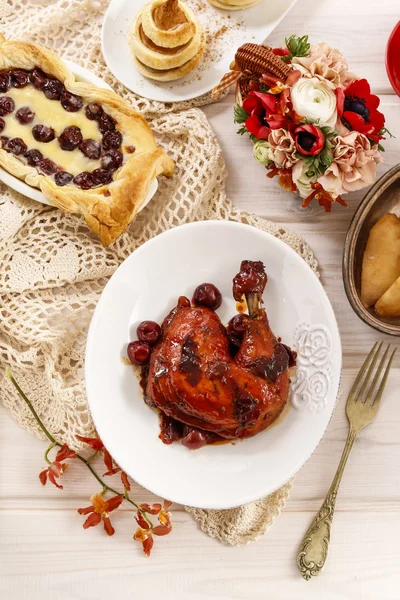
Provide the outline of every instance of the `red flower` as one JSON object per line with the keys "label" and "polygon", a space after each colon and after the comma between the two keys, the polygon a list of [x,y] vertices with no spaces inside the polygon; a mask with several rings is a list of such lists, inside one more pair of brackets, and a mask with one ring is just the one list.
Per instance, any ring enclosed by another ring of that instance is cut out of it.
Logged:
{"label": "red flower", "polygon": [[56,479],[60,478],[62,474],[65,470],[67,468],[67,464],[60,462],[69,458],[74,458],[78,455],[69,448],[67,444],[63,444],[63,445],[57,453],[55,460],[51,464],[48,468],[44,470],[38,475],[42,485],[46,485],[47,479],[54,485],[59,489],[63,489],[63,486],[58,483]]}
{"label": "red flower", "polygon": [[127,491],[130,491],[131,489],[130,482],[129,482],[127,474],[125,472],[121,471],[121,481],[124,487]]}
{"label": "red flower", "polygon": [[170,514],[168,510],[172,503],[165,500],[163,506],[159,504],[154,504],[150,506],[147,504],[140,505],[140,508],[151,514],[158,514],[158,518],[160,525],[153,527],[147,522],[141,512],[139,510],[135,519],[140,527],[136,531],[133,537],[133,539],[142,543],[143,550],[147,557],[149,556],[154,543],[153,535],[162,536],[169,534],[172,530],[172,526],[170,520]]}
{"label": "red flower", "polygon": [[287,122],[287,118],[283,115],[279,113],[278,99],[275,95],[267,94],[255,91],[252,91],[243,103],[243,108],[249,115],[245,122],[246,129],[258,139],[267,139],[271,130],[286,126]]}
{"label": "red flower", "polygon": [[282,56],[288,56],[290,53],[289,49],[286,47],[282,47],[284,48],[276,48],[272,49],[272,51],[275,55]]}
{"label": "red flower", "polygon": [[341,205],[347,207],[347,203],[339,196],[333,199],[331,195],[328,191],[324,190],[321,184],[316,182],[317,183],[310,183],[314,191],[305,199],[301,207],[303,208],[307,208],[313,199],[317,200],[320,206],[324,207],[325,212],[331,212],[333,202],[337,202]]}
{"label": "red flower", "polygon": [[365,79],[355,80],[344,91],[340,88],[336,89],[338,114],[341,117],[347,122],[351,129],[364,134],[373,141],[377,143],[384,137],[378,134],[384,126],[385,122],[385,116],[377,110],[380,103],[379,98],[375,95],[371,94],[369,82]]}
{"label": "red flower", "polygon": [[113,459],[107,449],[104,446],[103,451],[103,453],[104,463],[107,469],[107,471],[102,475],[104,476],[108,476],[113,475],[121,471],[122,470],[118,467],[114,467]]}
{"label": "red flower", "polygon": [[272,179],[273,177],[278,176],[278,184],[284,189],[292,192],[296,192],[296,186],[293,182],[292,177],[292,168],[286,169],[280,169],[276,167],[272,164],[272,165],[268,167],[267,177]]}
{"label": "red flower", "polygon": [[159,514],[162,508],[162,504],[157,503],[150,505],[146,503],[144,503],[140,505],[140,509],[150,514],[155,515]]}
{"label": "red flower", "polygon": [[76,438],[80,441],[85,443],[90,446],[93,450],[98,451],[102,450],[104,446],[104,445],[100,438],[94,438],[84,437],[76,434]]}
{"label": "red flower", "polygon": [[85,530],[90,527],[97,526],[102,520],[106,533],[110,536],[116,533],[109,518],[109,513],[118,508],[123,500],[123,495],[114,496],[108,500],[104,500],[101,494],[93,494],[90,499],[93,504],[88,507],[78,509],[78,513],[82,515],[90,514],[82,526]]}
{"label": "red flower", "polygon": [[296,143],[296,147],[299,153],[304,156],[315,156],[321,152],[325,145],[325,137],[321,129],[311,124],[304,124],[295,128],[292,133]]}
{"label": "red flower", "polygon": [[133,539],[142,543],[143,550],[146,556],[150,556],[151,550],[153,546],[154,542],[151,531],[148,529],[144,529],[138,528],[134,534]]}

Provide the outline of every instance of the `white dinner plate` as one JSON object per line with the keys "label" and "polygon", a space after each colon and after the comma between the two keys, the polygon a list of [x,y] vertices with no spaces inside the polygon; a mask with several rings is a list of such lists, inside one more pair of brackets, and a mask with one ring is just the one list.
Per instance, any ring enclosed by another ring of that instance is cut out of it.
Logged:
{"label": "white dinner plate", "polygon": [[210,91],[229,70],[229,66],[234,57],[237,48],[246,42],[261,43],[275,28],[297,0],[280,0],[276,2],[264,0],[250,9],[237,11],[228,11],[217,9],[205,0],[185,0],[197,15],[207,35],[207,42],[202,61],[194,71],[185,77],[173,82],[162,83],[146,78],[135,69],[128,42],[129,31],[133,20],[139,9],[150,0],[111,0],[103,21],[102,36],[102,51],[108,67],[115,77],[129,89],[141,96],[154,100],[165,102],[180,101],[192,99]]}
{"label": "white dinner plate", "polygon": [[[207,221],[183,225],[157,236],[136,250],[117,270],[104,289],[93,316],[87,341],[85,373],[89,405],[99,435],[118,464],[136,481],[159,496],[182,504],[211,509],[226,509],[256,500],[269,494],[287,482],[313,453],[323,435],[331,417],[337,396],[341,369],[341,344],[334,313],[320,282],[305,261],[285,243],[264,232],[247,225],[224,221]],[[239,270],[242,259],[263,260],[268,276],[264,299],[273,332],[298,352],[297,373],[291,384],[290,410],[281,422],[252,438],[232,444],[209,446],[191,451],[179,443],[164,445],[159,438],[159,419],[157,413],[144,403],[141,389],[133,368],[123,362],[128,342],[136,339],[136,327],[143,319],[161,321],[176,303],[179,295],[191,297],[197,284],[212,281],[221,291],[224,300],[218,312],[224,324],[235,314],[235,303],[232,296],[232,279]]]}
{"label": "white dinner plate", "polygon": [[[39,189],[31,186],[26,183],[5,170],[0,165],[0,181],[1,181],[16,191],[40,203],[52,206],[52,204]],[[78,80],[100,87],[100,88],[111,89],[111,87],[106,83],[90,71],[68,60],[64,60],[65,63],[75,75]],[[157,178],[152,183],[145,201],[139,211],[143,209],[149,202],[156,192],[158,187]]]}

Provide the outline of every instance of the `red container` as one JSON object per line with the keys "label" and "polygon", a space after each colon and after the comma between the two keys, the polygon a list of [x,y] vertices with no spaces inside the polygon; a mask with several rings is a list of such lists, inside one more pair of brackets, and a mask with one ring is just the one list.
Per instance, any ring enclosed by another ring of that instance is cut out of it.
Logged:
{"label": "red container", "polygon": [[391,85],[399,97],[400,95],[400,21],[399,21],[392,32],[389,38],[386,50],[386,69]]}

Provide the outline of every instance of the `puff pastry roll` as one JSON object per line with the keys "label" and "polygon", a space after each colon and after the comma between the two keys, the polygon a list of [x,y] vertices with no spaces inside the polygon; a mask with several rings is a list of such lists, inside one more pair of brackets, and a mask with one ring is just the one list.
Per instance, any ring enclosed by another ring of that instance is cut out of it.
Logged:
{"label": "puff pastry roll", "polygon": [[199,20],[191,9],[184,3],[177,0],[153,0],[140,10],[133,22],[131,29],[129,42],[137,69],[146,77],[162,82],[175,80],[188,74],[197,67],[202,57],[205,46],[205,35]]}

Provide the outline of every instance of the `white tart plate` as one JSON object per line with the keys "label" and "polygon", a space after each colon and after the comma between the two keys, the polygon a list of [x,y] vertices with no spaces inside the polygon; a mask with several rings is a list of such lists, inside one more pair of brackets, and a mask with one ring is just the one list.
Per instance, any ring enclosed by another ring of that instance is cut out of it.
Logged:
{"label": "white tart plate", "polygon": [[[16,191],[40,203],[52,206],[52,204],[39,189],[31,186],[27,184],[23,181],[9,173],[0,166],[0,181],[1,181]],[[95,85],[102,88],[111,89],[110,86],[98,77],[86,69],[70,61],[66,60],[64,61],[71,70],[76,76],[78,80]],[[157,178],[152,183],[147,197],[140,210],[142,210],[149,202],[156,192],[158,187]]]}
{"label": "white tart plate", "polygon": [[[341,344],[334,313],[320,282],[304,260],[286,244],[267,233],[246,225],[224,221],[204,221],[181,226],[157,236],[136,250],[117,270],[104,289],[93,316],[87,341],[85,375],[89,405],[99,435],[118,464],[137,482],[157,495],[182,504],[211,509],[226,509],[256,500],[271,493],[290,480],[314,451],[324,434],[335,406],[341,371]],[[225,324],[237,311],[232,296],[232,278],[238,272],[242,259],[263,260],[268,276],[264,299],[273,332],[299,351],[297,374],[291,385],[290,410],[281,422],[252,438],[240,442],[205,447],[192,451],[176,442],[169,446],[161,443],[158,414],[144,403],[138,379],[132,367],[123,363],[128,342],[136,339],[136,327],[143,319],[161,321],[176,304],[179,294],[191,298],[196,285],[212,281],[221,291],[224,300],[218,313]]]}
{"label": "white tart plate", "polygon": [[108,67],[115,77],[129,89],[141,96],[154,100],[165,102],[182,101],[195,98],[210,91],[229,70],[229,66],[238,47],[247,42],[262,43],[298,0],[280,0],[276,3],[269,0],[263,0],[255,6],[246,10],[228,11],[217,9],[205,0],[201,0],[201,11],[199,0],[185,0],[197,15],[207,34],[207,43],[201,64],[191,73],[183,78],[172,82],[162,83],[146,78],[136,70],[128,42],[129,30],[134,19],[140,8],[150,0],[111,0],[103,21],[102,36],[102,51]]}

